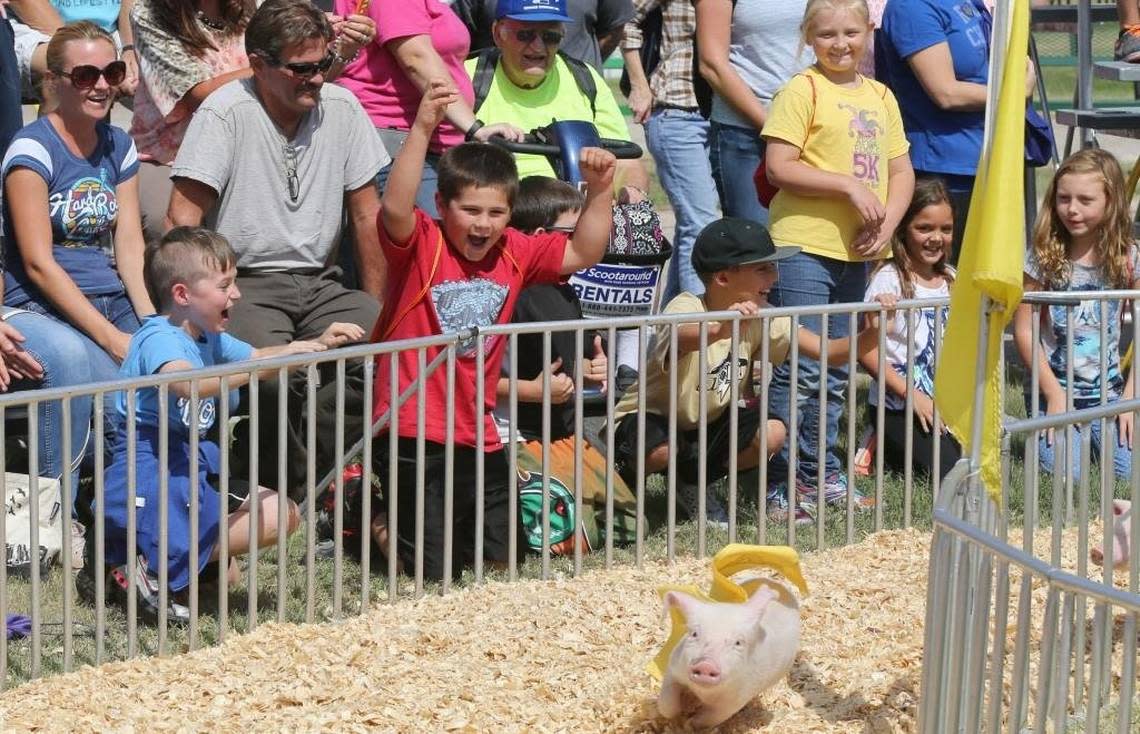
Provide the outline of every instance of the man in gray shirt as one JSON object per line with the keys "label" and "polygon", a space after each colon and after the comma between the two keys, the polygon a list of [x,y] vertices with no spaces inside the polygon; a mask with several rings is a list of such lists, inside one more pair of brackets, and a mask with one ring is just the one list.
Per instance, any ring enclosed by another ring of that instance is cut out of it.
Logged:
{"label": "man in gray shirt", "polygon": [[[231,333],[259,348],[316,338],[332,322],[353,322],[369,334],[378,316],[386,272],[375,226],[379,205],[373,179],[389,160],[360,104],[348,90],[323,82],[330,68],[341,61],[330,48],[333,34],[328,19],[306,0],[269,0],[260,6],[246,29],[245,42],[254,76],[225,84],[207,98],[194,115],[171,171],[174,185],[167,217],[170,226],[207,224],[226,236],[238,254],[238,286],[243,296],[231,312]],[[277,466],[276,430],[272,419],[263,421],[259,437],[252,437],[261,450],[262,475],[298,500],[306,477],[304,422],[295,406],[304,406],[304,373],[297,373],[290,387],[287,463],[290,472],[283,486],[270,468]],[[356,260],[363,290],[350,290],[342,284],[342,271],[334,265],[346,209],[356,248]],[[361,429],[362,370],[350,368],[346,388],[346,443],[350,446]],[[335,429],[335,381],[330,374],[316,396],[318,435],[332,436]],[[276,380],[265,380],[260,404],[264,415],[275,416],[279,386]],[[333,466],[332,441],[317,441],[317,476]]]}

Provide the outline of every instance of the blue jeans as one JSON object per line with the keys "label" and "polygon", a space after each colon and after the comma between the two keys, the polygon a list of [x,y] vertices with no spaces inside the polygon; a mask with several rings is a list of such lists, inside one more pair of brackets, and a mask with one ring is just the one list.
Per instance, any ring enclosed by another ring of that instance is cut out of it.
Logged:
{"label": "blue jeans", "polygon": [[[421,181],[416,197],[415,205],[434,219],[438,219],[439,215],[437,209],[435,197],[438,190],[438,176],[437,171],[440,155],[428,153],[423,169]],[[378,194],[382,196],[392,169],[391,163],[380,169],[375,180]]]}
{"label": "blue jeans", "polygon": [[[119,375],[119,365],[113,357],[86,335],[72,326],[50,306],[36,301],[26,301],[16,307],[47,317],[73,336],[83,348],[90,382],[99,382],[117,379]],[[129,299],[124,291],[118,293],[103,295],[87,295],[88,299],[100,314],[124,333],[131,334],[138,330],[141,324]],[[112,453],[122,421],[117,414],[117,402],[118,392],[109,392],[104,394],[105,453]],[[50,364],[40,361],[45,370],[59,370],[60,365],[54,362]]]}
{"label": "blue jeans", "polygon": [[[1087,429],[1090,433],[1091,464],[1099,463],[1103,438],[1100,420],[1091,423],[1075,425],[1071,433],[1072,445],[1070,452],[1072,477],[1075,481],[1080,479],[1082,440],[1082,432]],[[1107,420],[1106,424],[1109,436],[1109,452],[1113,465],[1114,473],[1117,479],[1126,480],[1131,478],[1132,449],[1118,444],[1116,420]],[[1042,469],[1051,475],[1056,465],[1058,443],[1065,441],[1066,433],[1063,428],[1055,431],[1052,445],[1048,445],[1046,435],[1043,431],[1039,439],[1039,462]],[[1099,400],[1089,401],[1074,401],[1074,409],[1082,409],[1099,405]],[[1038,415],[1045,415],[1044,398],[1040,398]],[[1027,395],[1026,401],[1027,413],[1031,405]]]}
{"label": "blue jeans", "polygon": [[[850,263],[805,253],[778,262],[779,280],[769,296],[773,306],[807,306],[863,301],[866,280],[866,265],[861,262]],[[819,400],[820,362],[801,356],[798,362],[797,402],[798,410],[798,477],[814,486],[819,464],[818,448],[821,407]],[[848,371],[844,360],[844,365],[827,369],[827,390],[825,436],[826,445],[825,472],[829,477],[840,473],[842,466],[834,451],[837,442],[839,419],[844,407]],[[791,390],[789,365],[785,364],[775,367],[770,387],[770,411],[789,426]],[[770,463],[772,480],[781,482],[788,477],[788,452],[786,446]],[[828,329],[830,339],[849,336],[849,316],[829,318]],[[818,315],[800,318],[800,324],[815,333],[820,333],[821,319]]]}
{"label": "blue jeans", "polygon": [[691,255],[695,238],[702,228],[719,217],[719,200],[712,174],[709,145],[709,122],[697,112],[674,108],[656,108],[644,124],[647,146],[655,162],[658,178],[670,201],[676,218],[676,225],[666,287],[663,298],[666,304],[683,290],[698,295],[704,294],[704,285],[691,266]]}
{"label": "blue jeans", "polygon": [[[77,332],[57,321],[34,313],[15,313],[6,320],[25,337],[23,348],[43,366],[43,377],[40,381],[25,380],[15,383],[13,390],[69,387],[92,382],[90,365],[86,348]],[[92,397],[87,395],[71,398],[70,455],[63,454],[63,421],[61,401],[44,401],[39,404],[37,413],[38,423],[37,439],[39,454],[39,470],[29,466],[29,473],[60,480],[66,470],[71,472],[73,494],[78,486],[78,469],[87,447],[92,411]]]}
{"label": "blue jeans", "polygon": [[765,145],[758,132],[753,129],[712,122],[710,129],[710,147],[712,171],[719,193],[724,216],[748,218],[767,226],[769,217],[768,210],[759,203],[754,181],[754,174],[762,159]]}

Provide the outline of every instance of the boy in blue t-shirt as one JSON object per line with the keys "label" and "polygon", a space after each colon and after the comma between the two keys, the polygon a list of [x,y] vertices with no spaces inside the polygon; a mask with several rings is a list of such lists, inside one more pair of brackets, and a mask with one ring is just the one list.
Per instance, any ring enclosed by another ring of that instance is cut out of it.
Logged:
{"label": "boy in blue t-shirt", "polygon": [[[148,318],[133,336],[119,375],[123,377],[142,377],[253,359],[320,351],[363,338],[363,330],[355,324],[334,323],[315,341],[298,341],[282,346],[257,349],[225,333],[231,307],[241,296],[235,284],[237,255],[223,236],[201,228],[178,226],[145,253],[144,275],[148,293],[161,313]],[[205,438],[215,421],[221,378],[198,379],[198,414],[191,415],[191,380],[168,384],[168,454],[167,551],[168,585],[176,598],[189,584],[192,573],[201,573],[218,559],[220,495],[208,480],[219,473],[220,453],[218,446]],[[164,529],[159,522],[160,432],[160,389],[151,387],[137,390],[135,425],[137,434],[135,464],[136,552],[127,548],[127,441],[121,438],[105,478],[106,560],[111,564],[109,590],[122,599],[128,587],[128,574],[134,573],[144,614],[157,616],[159,545]],[[292,533],[299,523],[298,509],[290,499],[279,499],[275,491],[259,487],[259,547],[273,544],[281,532]],[[245,553],[252,545],[248,497],[234,497],[231,485],[227,534],[229,551],[235,555]],[[192,568],[190,554],[191,517],[189,512],[191,492],[198,493],[198,568]],[[190,431],[198,431],[197,477],[190,481]],[[188,610],[175,601],[168,606],[168,618],[176,622],[188,620]],[[230,376],[227,385],[232,389],[249,382],[249,372]],[[278,503],[287,501],[286,528],[278,527]],[[118,397],[118,413],[126,417],[127,400],[125,391]],[[229,581],[235,581],[237,569],[231,558]]]}

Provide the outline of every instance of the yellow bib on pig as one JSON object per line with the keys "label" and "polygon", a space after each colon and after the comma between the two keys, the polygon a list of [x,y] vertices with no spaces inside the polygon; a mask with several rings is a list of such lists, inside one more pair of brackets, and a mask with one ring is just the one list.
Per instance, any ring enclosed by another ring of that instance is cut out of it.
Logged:
{"label": "yellow bib on pig", "polygon": [[[751,579],[740,585],[730,578],[738,573],[757,568],[772,568],[796,585],[802,594],[807,595],[808,589],[800,570],[798,554],[794,548],[787,546],[763,546],[743,544],[730,544],[715,555],[712,564],[712,582],[707,594],[694,585],[668,585],[659,587],[658,592],[661,597],[671,591],[681,591],[706,602],[743,603],[763,584],[763,578]],[[655,680],[661,681],[672,652],[687,630],[685,618],[677,606],[671,608],[671,634],[660,651],[647,666],[647,671]]]}

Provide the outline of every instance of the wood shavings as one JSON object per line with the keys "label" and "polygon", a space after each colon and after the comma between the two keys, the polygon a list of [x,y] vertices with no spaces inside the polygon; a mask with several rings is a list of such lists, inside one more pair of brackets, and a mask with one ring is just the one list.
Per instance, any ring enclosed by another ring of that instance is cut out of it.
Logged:
{"label": "wood shavings", "polygon": [[[663,583],[709,583],[709,560],[682,559],[675,566],[650,562],[641,570],[627,568],[590,572],[580,578],[487,585],[377,608],[364,617],[326,625],[263,625],[250,635],[230,637],[223,646],[171,658],[131,660],[33,682],[0,696],[0,729],[23,731],[99,730],[252,732],[256,731],[505,732],[664,732],[670,726],[655,714],[656,687],[643,668],[667,636],[655,587]],[[894,531],[875,534],[859,544],[804,556],[803,571],[812,593],[803,600],[803,645],[789,679],[763,695],[718,729],[722,732],[914,732],[920,683],[929,533]]]}

